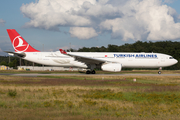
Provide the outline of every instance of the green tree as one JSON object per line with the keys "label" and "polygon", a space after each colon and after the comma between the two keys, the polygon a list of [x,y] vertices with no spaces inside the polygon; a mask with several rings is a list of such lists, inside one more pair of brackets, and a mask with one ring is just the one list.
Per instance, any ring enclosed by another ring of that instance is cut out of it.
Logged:
{"label": "green tree", "polygon": [[4,61],[3,60],[0,64],[1,65],[7,66],[6,65],[8,64]]}
{"label": "green tree", "polygon": [[17,60],[15,58],[13,61],[9,63],[9,67],[15,67],[16,69],[17,65]]}
{"label": "green tree", "polygon": [[14,66],[13,62],[11,62],[7,65],[9,65],[9,67],[14,67]]}

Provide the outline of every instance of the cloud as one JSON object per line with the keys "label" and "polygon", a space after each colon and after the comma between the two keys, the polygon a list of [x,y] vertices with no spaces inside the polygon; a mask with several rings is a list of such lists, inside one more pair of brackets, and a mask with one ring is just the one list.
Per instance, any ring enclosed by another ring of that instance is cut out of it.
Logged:
{"label": "cloud", "polygon": [[[52,1],[46,0],[39,0],[39,2],[22,5],[21,10],[24,15],[25,16],[29,18],[30,18],[30,22],[26,23],[25,26],[26,27],[36,27],[46,29],[51,29],[58,30],[59,28],[59,26],[79,26],[90,25],[91,23],[91,22],[88,18],[81,16],[80,16],[73,14],[73,11],[78,11],[83,3],[84,0],[50,0]],[[90,0],[88,1],[92,1],[92,5],[94,0]]]}
{"label": "cloud", "polygon": [[6,21],[2,19],[0,19],[0,25],[3,26],[5,25]]}
{"label": "cloud", "polygon": [[98,36],[98,35],[94,29],[92,28],[78,27],[74,27],[70,28],[70,31],[69,31],[72,37],[76,37],[80,39],[88,39]]}
{"label": "cloud", "polygon": [[165,3],[169,3],[174,0],[50,0],[39,0],[34,3],[24,4],[21,6],[21,10],[25,17],[27,17],[31,20],[23,26],[28,27],[32,27],[50,30],[58,30],[62,27],[70,27],[70,33],[72,37],[76,37],[80,39],[89,39],[97,36],[104,33],[110,33],[113,40],[114,39],[118,39],[126,41],[129,40],[172,40],[180,38],[180,15],[172,8],[166,5]]}

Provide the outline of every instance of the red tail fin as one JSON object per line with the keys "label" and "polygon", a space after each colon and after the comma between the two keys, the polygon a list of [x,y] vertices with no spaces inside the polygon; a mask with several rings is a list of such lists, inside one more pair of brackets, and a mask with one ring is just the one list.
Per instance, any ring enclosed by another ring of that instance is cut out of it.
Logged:
{"label": "red tail fin", "polygon": [[9,35],[11,42],[14,48],[15,52],[41,52],[37,50],[32,47],[19,35],[15,29],[7,29],[7,31]]}
{"label": "red tail fin", "polygon": [[63,54],[67,54],[63,49],[59,49],[62,55]]}

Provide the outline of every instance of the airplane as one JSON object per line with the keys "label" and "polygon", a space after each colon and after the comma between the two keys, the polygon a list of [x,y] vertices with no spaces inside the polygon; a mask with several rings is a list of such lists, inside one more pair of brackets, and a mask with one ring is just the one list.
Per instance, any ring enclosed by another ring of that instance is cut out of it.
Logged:
{"label": "airplane", "polygon": [[[142,53],[126,52],[65,52],[64,50],[60,49],[59,51],[53,52],[42,52],[33,48],[32,46],[28,44],[22,36],[14,29],[7,29],[12,45],[15,51],[16,52],[7,51],[3,51],[11,55],[36,63],[44,65],[52,66],[67,67],[74,67],[83,68],[87,69],[86,74],[96,74],[95,70],[93,69],[98,68],[99,68],[104,71],[116,72],[120,72],[123,68],[159,68],[171,66],[177,63],[178,61],[172,57],[172,56],[160,53],[148,53],[140,52]],[[159,71],[158,74],[161,74],[161,71]]]}

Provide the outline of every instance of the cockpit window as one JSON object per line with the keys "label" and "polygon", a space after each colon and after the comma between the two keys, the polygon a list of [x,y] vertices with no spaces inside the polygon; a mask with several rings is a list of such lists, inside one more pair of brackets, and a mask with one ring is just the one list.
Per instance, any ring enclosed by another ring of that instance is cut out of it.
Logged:
{"label": "cockpit window", "polygon": [[175,59],[173,57],[169,57],[169,59]]}

